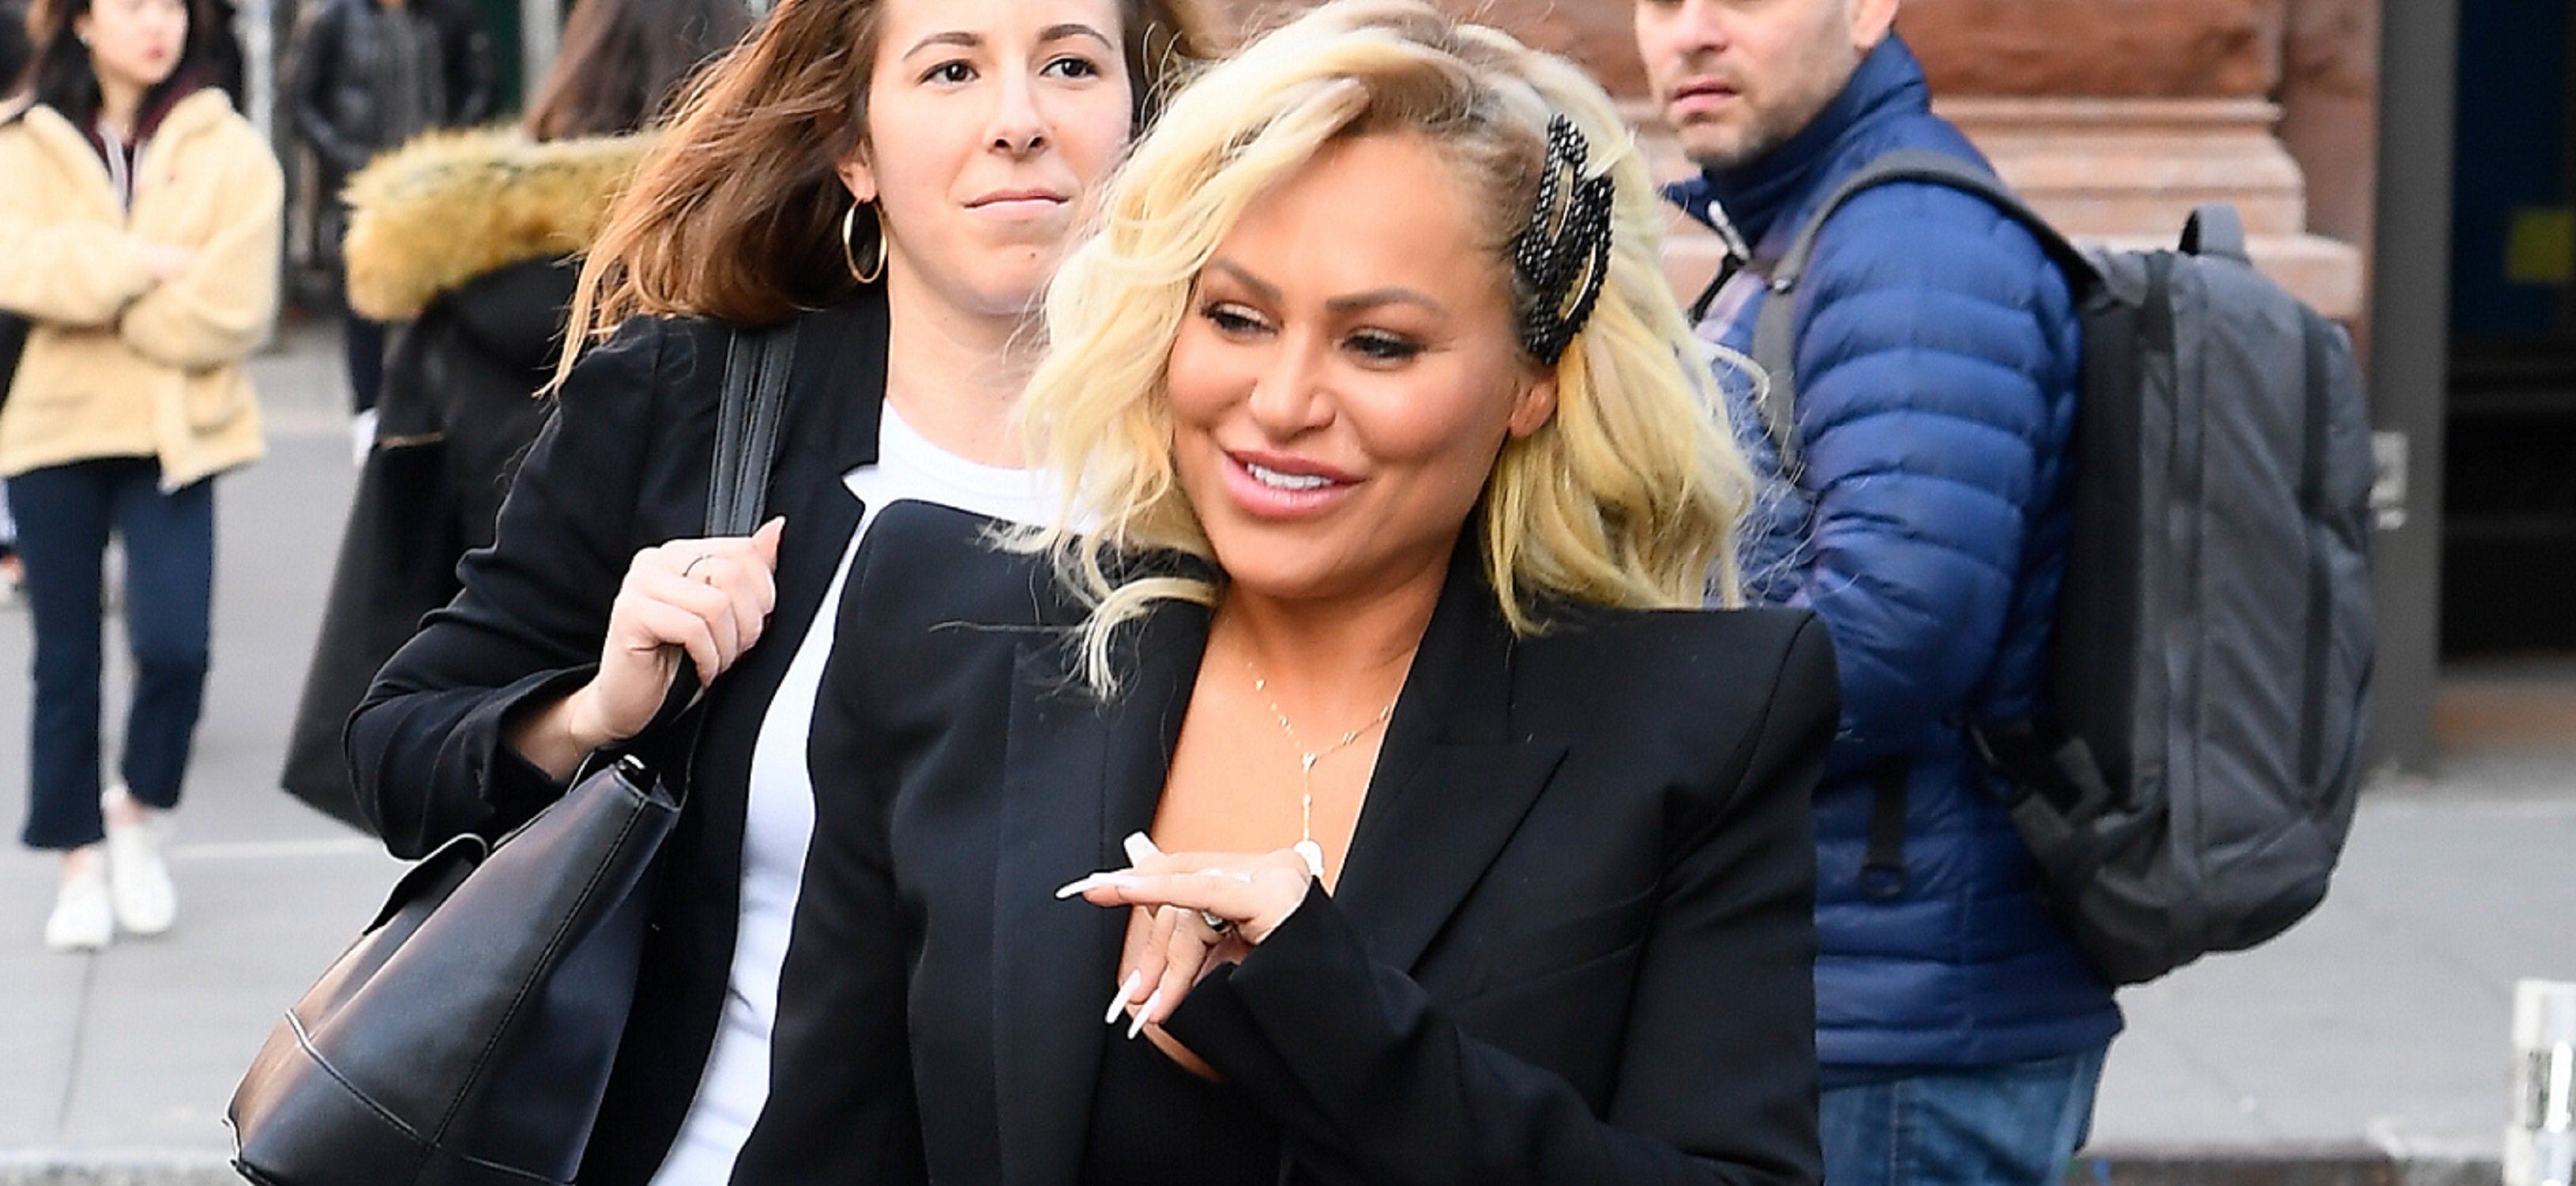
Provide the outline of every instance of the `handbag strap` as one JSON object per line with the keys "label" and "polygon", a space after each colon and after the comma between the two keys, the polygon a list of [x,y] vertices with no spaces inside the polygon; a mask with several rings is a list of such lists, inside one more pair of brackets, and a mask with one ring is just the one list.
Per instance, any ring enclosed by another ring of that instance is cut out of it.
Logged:
{"label": "handbag strap", "polygon": [[792,320],[772,328],[735,331],[727,350],[705,525],[707,536],[748,535],[759,527],[783,414],[786,389],[795,351],[797,323]]}
{"label": "handbag strap", "polygon": [[[759,527],[776,452],[796,342],[797,324],[791,321],[771,328],[735,331],[728,345],[722,383],[704,532],[708,536],[748,535]],[[670,740],[671,769],[688,770],[707,715],[693,664],[683,661],[656,717],[637,738],[660,735]],[[593,757],[614,760],[615,754],[604,750]],[[620,752],[632,750],[631,744],[613,748]]]}

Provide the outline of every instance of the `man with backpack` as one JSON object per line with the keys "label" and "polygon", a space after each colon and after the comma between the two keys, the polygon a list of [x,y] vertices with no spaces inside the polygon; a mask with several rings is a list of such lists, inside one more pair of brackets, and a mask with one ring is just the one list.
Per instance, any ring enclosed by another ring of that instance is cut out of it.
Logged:
{"label": "man with backpack", "polygon": [[[1742,555],[1750,596],[1818,612],[1838,650],[1845,716],[1815,807],[1818,856],[1817,1031],[1827,1178],[1841,1186],[1918,1182],[2053,1183],[2086,1133],[2107,1045],[2121,1025],[2111,988],[2045,908],[2033,861],[1967,725],[2038,716],[2071,519],[2067,466],[2082,360],[2077,313],[2066,277],[2037,238],[1987,200],[1937,184],[1898,182],[1856,194],[1825,223],[1789,302],[1795,406],[1770,405],[1780,433],[1766,432],[1761,374],[1720,361],[1738,435],[1765,484]],[[1703,303],[1702,337],[1749,359],[1773,267],[1837,185],[1893,149],[1930,150],[1983,173],[1988,166],[1957,129],[1932,114],[1920,65],[1891,29],[1899,0],[1635,0],[1635,30],[1657,102],[1701,173],[1670,196],[1729,242],[1729,271]]]}

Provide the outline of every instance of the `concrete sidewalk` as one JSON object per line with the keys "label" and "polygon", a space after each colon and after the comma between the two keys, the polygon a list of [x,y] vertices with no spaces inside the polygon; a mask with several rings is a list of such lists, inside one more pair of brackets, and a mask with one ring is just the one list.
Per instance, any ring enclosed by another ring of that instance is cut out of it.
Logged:
{"label": "concrete sidewalk", "polygon": [[[2576,874],[2576,750],[2457,757],[2432,781],[2385,781],[2365,800],[2333,891],[2314,917],[2256,951],[2214,957],[2121,995],[2130,1029],[2114,1043],[2097,1112],[2091,1155],[2132,1172],[2113,1176],[2125,1181],[2495,1183],[2506,1121],[2512,985],[2517,978],[2576,979]],[[2148,1174],[2158,1164],[2180,1171],[2226,1164],[2230,1173]]]}
{"label": "concrete sidewalk", "polygon": [[[2213,958],[2123,996],[2130,1030],[2114,1045],[2090,1153],[2075,1180],[2151,1183],[2494,1183],[2505,1115],[2508,1002],[2516,977],[2576,979],[2576,749],[2497,746],[2448,761],[2432,781],[2384,781],[2365,802],[2335,893],[2311,920],[2259,951]],[[29,854],[0,855],[0,1098],[0,1186],[231,1183],[221,1112],[239,1075],[282,1011],[371,915],[398,868],[371,845],[275,792],[273,782],[352,482],[332,339],[304,329],[259,364],[274,439],[271,459],[223,484],[216,666],[196,764],[172,859],[183,902],[174,932],[84,958],[48,954],[37,941],[54,882],[52,862]],[[26,616],[9,611],[0,627],[0,803],[18,804],[25,769]]]}

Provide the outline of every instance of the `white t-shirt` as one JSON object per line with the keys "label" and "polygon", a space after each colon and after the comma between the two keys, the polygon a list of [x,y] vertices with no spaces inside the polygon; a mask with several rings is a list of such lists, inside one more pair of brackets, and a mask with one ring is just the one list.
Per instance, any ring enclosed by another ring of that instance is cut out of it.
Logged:
{"label": "white t-shirt", "polygon": [[656,1186],[724,1184],[765,1100],[778,984],[815,812],[806,748],[819,682],[839,624],[836,611],[852,559],[879,509],[900,499],[933,503],[1007,520],[1032,523],[1048,512],[1049,494],[1037,471],[984,466],[947,453],[918,435],[887,405],[881,418],[879,461],[844,474],[844,484],[865,506],[813,624],[801,642],[772,700],[757,737],[751,766],[737,934],[721,1024],[696,1096],[665,1161],[653,1180]]}

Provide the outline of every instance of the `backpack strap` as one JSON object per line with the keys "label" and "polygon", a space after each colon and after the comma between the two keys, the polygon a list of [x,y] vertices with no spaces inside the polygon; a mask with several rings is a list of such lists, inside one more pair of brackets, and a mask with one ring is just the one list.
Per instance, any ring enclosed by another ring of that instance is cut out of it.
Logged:
{"label": "backpack strap", "polygon": [[[2027,230],[2078,291],[2100,284],[2100,271],[2089,257],[1995,179],[1955,156],[1928,149],[1897,149],[1876,158],[1839,184],[1817,207],[1769,274],[1769,295],[1756,319],[1751,353],[1765,373],[1756,388],[1755,405],[1767,435],[1779,453],[1784,472],[1795,472],[1798,461],[1793,419],[1796,398],[1794,294],[1809,265],[1825,223],[1849,200],[1880,185],[1905,182],[1941,185],[1982,199]],[[2194,221],[2213,244],[2219,243],[2235,216],[2226,209],[2226,220]],[[2242,250],[2242,226],[2235,228],[2238,251]]]}

